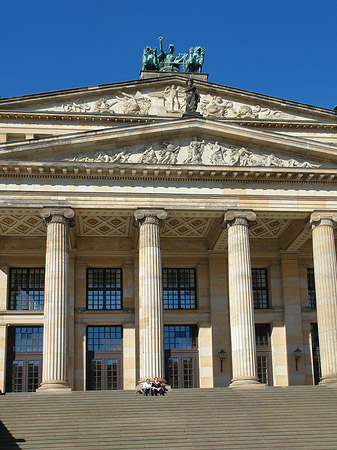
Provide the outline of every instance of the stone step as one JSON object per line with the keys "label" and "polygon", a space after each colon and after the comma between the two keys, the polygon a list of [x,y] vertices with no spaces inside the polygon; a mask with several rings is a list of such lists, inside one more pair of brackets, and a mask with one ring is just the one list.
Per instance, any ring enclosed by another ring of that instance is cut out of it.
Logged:
{"label": "stone step", "polygon": [[[155,450],[170,449],[217,450],[246,449],[253,450],[279,449],[328,450],[337,448],[337,389],[328,389],[309,386],[296,388],[273,388],[253,390],[234,390],[225,388],[182,390],[170,391],[165,397],[147,398],[125,391],[93,392],[74,392],[67,394],[7,394],[0,397],[0,418],[7,429],[0,430],[0,449],[47,450],[75,449],[84,450]],[[145,433],[142,424],[148,419],[160,418],[160,431]],[[13,443],[13,437],[18,441]]]}

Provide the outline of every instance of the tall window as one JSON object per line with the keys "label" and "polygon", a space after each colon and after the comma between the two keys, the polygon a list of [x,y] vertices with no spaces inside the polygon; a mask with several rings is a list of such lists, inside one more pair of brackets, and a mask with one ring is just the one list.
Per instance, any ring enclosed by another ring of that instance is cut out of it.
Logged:
{"label": "tall window", "polygon": [[87,308],[90,310],[117,310],[122,309],[122,269],[98,269],[94,268],[92,269],[88,269],[87,274]]}
{"label": "tall window", "polygon": [[307,271],[308,292],[309,301],[309,305],[310,309],[316,309],[316,293],[315,288],[314,269],[312,268],[308,268]]}
{"label": "tall window", "polygon": [[44,268],[14,268],[10,270],[10,282],[9,305],[9,309],[14,310],[43,310],[44,304],[44,290],[45,272]]}
{"label": "tall window", "polygon": [[254,309],[265,309],[269,308],[268,282],[267,269],[261,268],[263,269],[258,269],[254,268],[252,271],[252,281],[253,291]]}
{"label": "tall window", "polygon": [[163,291],[164,309],[196,309],[196,276],[195,269],[163,269]]}

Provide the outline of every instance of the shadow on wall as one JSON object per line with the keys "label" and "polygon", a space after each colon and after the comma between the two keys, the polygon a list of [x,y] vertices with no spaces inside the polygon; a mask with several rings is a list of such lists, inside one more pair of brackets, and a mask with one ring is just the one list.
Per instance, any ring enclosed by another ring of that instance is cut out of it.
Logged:
{"label": "shadow on wall", "polygon": [[25,442],[25,440],[23,439],[15,439],[12,435],[8,430],[1,420],[0,421],[0,449],[3,450],[21,449],[21,447],[17,444],[20,442]]}

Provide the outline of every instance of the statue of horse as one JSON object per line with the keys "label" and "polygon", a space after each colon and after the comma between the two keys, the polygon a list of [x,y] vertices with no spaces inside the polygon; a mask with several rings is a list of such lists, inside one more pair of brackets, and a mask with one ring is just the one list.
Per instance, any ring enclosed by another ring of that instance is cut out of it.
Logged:
{"label": "statue of horse", "polygon": [[155,70],[155,71],[159,70],[159,65],[157,53],[157,49],[148,46],[144,49],[143,53],[142,62],[142,70]]}
{"label": "statue of horse", "polygon": [[185,72],[189,71],[190,72],[202,72],[202,67],[204,62],[205,50],[203,47],[198,46],[196,47],[191,47],[189,53],[189,57],[185,60],[183,64]]}

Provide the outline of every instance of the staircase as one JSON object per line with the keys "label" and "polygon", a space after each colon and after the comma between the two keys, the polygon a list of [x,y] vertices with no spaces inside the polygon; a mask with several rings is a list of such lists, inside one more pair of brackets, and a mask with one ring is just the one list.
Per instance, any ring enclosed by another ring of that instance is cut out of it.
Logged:
{"label": "staircase", "polygon": [[8,394],[0,396],[0,449],[59,450],[63,449],[100,450],[162,449],[171,450],[189,449],[193,450],[268,449],[337,449],[337,388],[306,386],[264,388],[247,390],[222,388],[208,389],[173,390],[164,397],[144,397],[129,391],[106,391],[74,392],[66,394]]}

